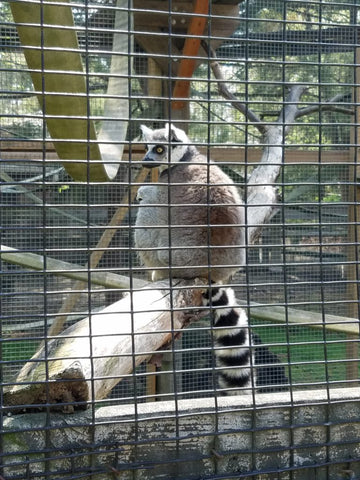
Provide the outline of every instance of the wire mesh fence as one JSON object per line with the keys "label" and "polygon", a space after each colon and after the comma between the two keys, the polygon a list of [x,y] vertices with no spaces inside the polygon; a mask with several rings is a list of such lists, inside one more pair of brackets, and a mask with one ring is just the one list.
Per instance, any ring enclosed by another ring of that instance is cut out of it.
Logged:
{"label": "wire mesh fence", "polygon": [[[1,362],[2,479],[32,478],[254,478],[319,479],[360,478],[358,408],[359,353],[358,220],[359,193],[357,168],[359,83],[358,5],[356,1],[214,1],[209,2],[113,0],[67,2],[63,1],[0,2],[0,74]],[[212,200],[219,189],[243,201]],[[68,428],[78,428],[81,436],[65,441]],[[103,425],[114,425],[113,441],[102,432]],[[31,432],[41,432],[42,437],[25,445]],[[150,450],[155,441],[163,442],[164,449]],[[236,218],[230,222],[227,216],[232,207]],[[309,437],[296,435],[302,429],[308,429]],[[235,246],[229,243],[232,234],[239,240]]]}

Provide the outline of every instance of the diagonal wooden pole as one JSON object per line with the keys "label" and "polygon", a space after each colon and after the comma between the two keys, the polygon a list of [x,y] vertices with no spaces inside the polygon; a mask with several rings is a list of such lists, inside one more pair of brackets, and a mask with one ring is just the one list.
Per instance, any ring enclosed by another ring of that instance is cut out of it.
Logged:
{"label": "diagonal wooden pole", "polygon": [[[114,214],[108,226],[104,232],[91,255],[88,263],[86,266],[90,271],[96,268],[114,236],[128,211],[128,206],[129,200],[133,201],[136,195],[138,188],[138,183],[143,183],[148,174],[149,170],[143,168],[138,174],[130,188],[130,195],[125,194],[121,201],[122,205],[126,205],[118,208]],[[59,334],[62,330],[68,314],[72,311],[78,300],[81,294],[81,291],[88,285],[87,282],[77,281],[74,285],[74,289],[76,293],[69,294],[65,300],[53,324],[48,331],[48,336],[54,336]]]}

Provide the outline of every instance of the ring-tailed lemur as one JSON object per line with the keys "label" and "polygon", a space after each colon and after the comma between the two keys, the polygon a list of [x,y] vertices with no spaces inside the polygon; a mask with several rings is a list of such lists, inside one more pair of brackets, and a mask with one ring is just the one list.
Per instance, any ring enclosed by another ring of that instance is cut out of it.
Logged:
{"label": "ring-tailed lemur", "polygon": [[153,270],[152,280],[156,281],[170,276],[189,279],[200,277],[216,282],[226,281],[232,275],[244,264],[244,246],[245,242],[244,209],[238,190],[231,179],[216,165],[200,154],[183,131],[167,123],[164,129],[152,130],[145,126],[141,126],[144,141],[147,145],[147,153],[143,160],[143,165],[150,168],[158,166],[161,171],[158,183],[142,186],[138,192],[139,205],[135,229],[135,243],[140,259],[145,266]]}
{"label": "ring-tailed lemur", "polygon": [[[161,173],[158,184],[144,186],[139,189],[138,198],[140,205],[136,222],[135,245],[145,266],[156,269],[151,277],[154,281],[165,277],[170,274],[183,278],[203,277],[214,282],[225,281],[245,263],[243,247],[245,243],[244,220],[244,207],[237,189],[230,178],[217,166],[200,154],[183,131],[168,124],[164,129],[152,130],[144,126],[141,127],[144,140],[147,144],[147,153],[142,162],[149,168],[159,167]],[[219,385],[223,388],[233,388],[227,393],[232,394],[249,393],[253,384],[268,385],[287,382],[284,367],[276,365],[277,357],[264,346],[252,350],[246,311],[236,305],[234,294],[231,289],[212,287],[204,297],[204,304],[215,308],[214,323],[215,356],[219,372]],[[259,367],[259,376],[253,368],[254,363],[275,363],[270,367]],[[274,381],[265,378],[269,368]],[[261,340],[255,335],[254,344],[259,344]]]}
{"label": "ring-tailed lemur", "polygon": [[216,364],[218,384],[225,395],[237,395],[245,393],[251,393],[251,388],[255,383],[254,357],[250,342],[251,344],[247,315],[245,310],[237,306],[234,293],[231,288],[217,287],[214,286],[209,288],[203,295],[203,304],[210,307],[212,311],[213,323],[212,333],[214,341],[214,352]]}
{"label": "ring-tailed lemur", "polygon": [[231,288],[214,287],[208,289],[203,296],[203,304],[210,307],[212,311],[213,321],[214,354],[216,362],[218,382],[219,386],[225,395],[237,395],[251,392],[251,387],[256,385],[256,391],[260,393],[278,391],[286,389],[288,384],[284,366],[281,363],[277,355],[270,351],[268,347],[263,345],[259,336],[250,331],[246,311],[242,308],[238,307],[234,292]]}

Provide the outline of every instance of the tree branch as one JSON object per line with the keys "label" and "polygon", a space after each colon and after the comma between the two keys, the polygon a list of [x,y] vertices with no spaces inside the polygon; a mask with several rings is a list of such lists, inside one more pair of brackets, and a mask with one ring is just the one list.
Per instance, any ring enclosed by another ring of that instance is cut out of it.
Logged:
{"label": "tree branch", "polygon": [[306,90],[306,87],[302,85],[295,85],[290,88],[289,93],[285,100],[285,104],[275,124],[267,125],[264,140],[265,145],[262,157],[260,163],[253,171],[247,183],[248,225],[248,243],[254,243],[260,235],[262,226],[269,221],[272,216],[274,208],[277,203],[277,195],[275,183],[282,167],[285,138],[295,120],[297,114],[299,110],[297,105],[301,97]]}
{"label": "tree branch", "polygon": [[303,85],[293,85],[290,89],[288,94],[285,100],[283,109],[282,109],[278,118],[277,123],[281,125],[283,131],[282,135],[286,136],[291,128],[291,124],[294,122],[299,111],[299,109],[297,105],[301,97],[305,92],[307,88]]}
{"label": "tree branch", "polygon": [[346,114],[347,115],[354,115],[354,111],[350,108],[340,107],[336,104],[340,103],[348,94],[338,94],[331,99],[322,104],[311,105],[300,109],[298,109],[295,119],[320,111],[329,111]]}
{"label": "tree branch", "polygon": [[306,88],[304,85],[292,85],[276,123],[268,125],[262,122],[258,116],[248,108],[247,104],[239,101],[227,88],[223,74],[214,52],[204,41],[202,46],[212,60],[210,65],[214,75],[218,82],[218,91],[225,99],[230,100],[231,105],[238,110],[263,134],[265,146],[260,163],[253,171],[247,183],[247,232],[248,243],[253,243],[260,235],[262,226],[271,218],[277,199],[275,184],[282,165],[284,144],[285,138],[300,111],[297,105]]}
{"label": "tree branch", "polygon": [[202,46],[205,51],[208,55],[210,59],[210,66],[215,77],[218,81],[218,88],[219,92],[225,99],[229,100],[231,105],[240,112],[258,129],[260,133],[265,134],[265,125],[257,115],[251,110],[249,108],[247,104],[242,102],[236,98],[236,96],[230,92],[226,85],[224,77],[219,64],[217,61],[215,53],[213,49],[204,41],[202,41]]}

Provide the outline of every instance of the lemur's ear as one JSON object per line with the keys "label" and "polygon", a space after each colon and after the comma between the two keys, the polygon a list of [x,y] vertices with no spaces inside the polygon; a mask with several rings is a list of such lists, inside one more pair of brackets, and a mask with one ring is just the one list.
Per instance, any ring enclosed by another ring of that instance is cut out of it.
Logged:
{"label": "lemur's ear", "polygon": [[180,137],[179,139],[176,133],[176,130],[173,130],[172,128],[171,133],[171,140],[172,142],[176,142],[181,143]]}
{"label": "lemur's ear", "polygon": [[170,141],[173,142],[181,142],[181,140],[177,133],[178,129],[172,125],[169,127],[171,128],[170,137]]}
{"label": "lemur's ear", "polygon": [[173,143],[181,143],[184,141],[181,139],[181,135],[182,131],[173,125],[169,123],[166,123],[165,125],[165,129],[169,138],[169,141]]}
{"label": "lemur's ear", "polygon": [[179,130],[173,125],[169,123],[166,123],[165,125],[165,129],[169,138],[169,141],[172,142],[182,142],[177,134],[177,130]]}
{"label": "lemur's ear", "polygon": [[151,137],[152,133],[152,130],[148,127],[144,125],[140,125],[140,127],[142,134],[144,140],[146,140]]}

